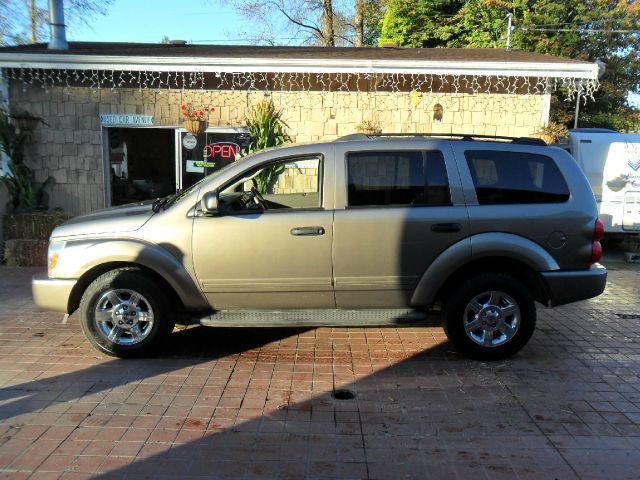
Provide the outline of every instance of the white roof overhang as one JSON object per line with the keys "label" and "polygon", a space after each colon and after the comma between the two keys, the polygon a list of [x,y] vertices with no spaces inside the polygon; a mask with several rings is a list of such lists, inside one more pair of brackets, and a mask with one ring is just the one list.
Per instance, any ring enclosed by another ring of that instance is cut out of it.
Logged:
{"label": "white roof overhang", "polygon": [[49,54],[0,53],[0,67],[20,69],[110,70],[119,71],[198,72],[243,73],[255,72],[294,73],[347,73],[392,74],[445,75],[536,77],[597,80],[598,65],[594,63],[580,62],[526,62],[456,61],[403,60],[343,59],[309,59],[198,57],[175,57]]}

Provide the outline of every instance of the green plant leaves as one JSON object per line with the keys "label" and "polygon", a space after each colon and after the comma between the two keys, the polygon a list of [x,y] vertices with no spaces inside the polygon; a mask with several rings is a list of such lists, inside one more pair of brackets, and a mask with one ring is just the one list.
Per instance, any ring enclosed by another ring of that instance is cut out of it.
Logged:
{"label": "green plant leaves", "polygon": [[250,136],[250,140],[248,144],[241,152],[241,156],[245,156],[252,153],[268,148],[279,146],[291,140],[285,131],[288,127],[282,119],[282,111],[278,110],[271,99],[266,99],[256,105],[255,109],[251,116],[247,119],[247,126]]}
{"label": "green plant leaves", "polygon": [[0,181],[7,188],[10,198],[7,206],[8,212],[25,212],[48,209],[48,195],[47,190],[55,181],[54,177],[49,177],[40,186],[36,187],[33,171],[24,163],[24,145],[27,135],[17,130],[10,122],[6,114],[0,112],[0,150],[8,156],[8,171],[6,175],[0,177]]}

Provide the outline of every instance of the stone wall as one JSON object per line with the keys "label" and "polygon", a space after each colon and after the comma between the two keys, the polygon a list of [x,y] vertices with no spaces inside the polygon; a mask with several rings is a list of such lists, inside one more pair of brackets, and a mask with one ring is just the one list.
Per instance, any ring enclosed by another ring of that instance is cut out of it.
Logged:
{"label": "stone wall", "polygon": [[[77,214],[104,207],[104,175],[102,159],[102,136],[99,113],[120,113],[154,115],[156,125],[180,126],[181,120],[180,104],[189,102],[196,106],[213,106],[216,110],[209,116],[210,126],[242,126],[255,105],[265,97],[264,92],[230,91],[166,91],[126,89],[53,88],[47,91],[37,87],[26,87],[16,83],[11,85],[11,108],[41,116],[48,125],[41,125],[34,131],[32,140],[26,148],[29,164],[36,172],[38,182],[51,175],[56,181],[51,197],[51,205]],[[468,133],[494,135],[531,136],[546,119],[544,95],[526,95],[396,92],[275,92],[270,95],[277,106],[283,110],[292,140],[298,142],[329,140],[355,132],[359,123],[366,121],[378,123],[384,132],[403,132]],[[442,105],[442,120],[434,120],[434,106]]]}
{"label": "stone wall", "polygon": [[276,194],[307,193],[318,193],[318,168],[288,168],[277,176],[277,180],[271,189],[267,193]]}

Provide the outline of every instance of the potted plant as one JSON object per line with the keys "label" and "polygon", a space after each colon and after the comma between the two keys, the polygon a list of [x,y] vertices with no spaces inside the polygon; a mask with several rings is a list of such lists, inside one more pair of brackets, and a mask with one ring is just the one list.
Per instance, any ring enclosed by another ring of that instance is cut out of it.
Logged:
{"label": "potted plant", "polygon": [[257,104],[251,116],[246,119],[246,126],[250,136],[248,144],[241,152],[241,157],[260,150],[280,145],[290,141],[290,139],[285,130],[288,126],[282,119],[282,111],[278,110],[275,106],[272,99],[266,99]]}
{"label": "potted plant", "polygon": [[24,144],[29,135],[22,129],[18,129],[4,112],[0,112],[0,151],[7,155],[7,171],[0,179],[0,184],[5,186],[9,195],[9,201],[6,206],[8,210],[3,219],[5,247],[4,258],[9,266],[35,266],[46,265],[47,240],[53,228],[68,219],[70,215],[62,212],[48,213],[48,189],[54,182],[53,177],[49,177],[41,185],[36,184],[33,171],[24,163]]}
{"label": "potted plant", "polygon": [[207,121],[209,113],[215,111],[215,107],[202,107],[199,109],[195,108],[191,103],[182,104],[181,108],[183,116],[183,125],[186,130],[194,135],[198,135],[206,131],[208,123]]}
{"label": "potted plant", "polygon": [[[240,153],[241,156],[245,156],[251,153],[268,148],[279,146],[291,140],[286,131],[287,125],[282,119],[282,111],[278,110],[275,106],[272,99],[266,99],[257,104],[251,116],[247,118],[246,124],[250,137],[248,144]],[[277,179],[278,175],[284,171],[284,165],[280,165],[273,167],[264,169],[262,173],[255,178],[257,183],[257,189],[261,194],[265,194]]]}
{"label": "potted plant", "polygon": [[546,144],[553,144],[558,142],[562,138],[566,137],[568,134],[568,129],[564,124],[558,123],[552,121],[541,127],[536,131],[536,135],[543,140]]}
{"label": "potted plant", "polygon": [[365,120],[356,125],[357,133],[368,134],[378,134],[382,133],[382,129],[379,122],[376,120]]}
{"label": "potted plant", "polygon": [[48,210],[48,195],[46,191],[54,181],[53,177],[47,178],[40,186],[36,186],[33,171],[24,163],[24,144],[28,137],[28,133],[16,127],[3,112],[0,116],[0,150],[8,156],[7,167],[7,174],[0,177],[0,181],[6,187],[10,197],[7,207],[9,212],[20,212],[40,210]]}

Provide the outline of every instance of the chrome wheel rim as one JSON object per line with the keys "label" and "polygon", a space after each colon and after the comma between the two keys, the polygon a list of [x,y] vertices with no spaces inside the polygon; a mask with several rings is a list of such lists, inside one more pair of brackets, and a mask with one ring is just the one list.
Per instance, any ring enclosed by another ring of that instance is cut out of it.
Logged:
{"label": "chrome wheel rim", "polygon": [[154,311],[146,298],[136,291],[127,289],[114,289],[104,293],[97,302],[94,312],[95,321],[99,332],[105,339],[120,345],[131,345],[136,344],[147,338],[152,330],[154,322]]}
{"label": "chrome wheel rim", "polygon": [[491,348],[503,345],[512,339],[517,332],[520,324],[521,316],[518,304],[512,297],[503,292],[497,291],[488,291],[475,296],[467,305],[464,312],[464,328],[467,335],[474,343],[486,348]]}

